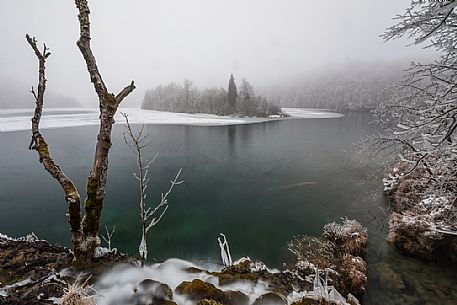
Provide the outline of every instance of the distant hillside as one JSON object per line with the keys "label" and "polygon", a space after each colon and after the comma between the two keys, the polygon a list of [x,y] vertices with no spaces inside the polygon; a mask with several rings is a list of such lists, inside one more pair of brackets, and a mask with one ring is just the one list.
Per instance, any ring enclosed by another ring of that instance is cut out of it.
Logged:
{"label": "distant hillside", "polygon": [[[9,80],[2,79],[0,83],[0,108],[34,108],[34,98],[30,92],[30,88],[23,84]],[[76,99],[53,92],[50,90],[46,90],[45,99],[46,107],[77,107],[82,106]]]}
{"label": "distant hillside", "polygon": [[373,62],[353,61],[345,64],[328,67],[287,84],[270,89],[267,94],[280,100],[281,106],[319,108],[343,111],[346,110],[362,110],[371,109],[377,106],[380,102],[390,98],[392,92],[392,88],[400,81],[404,73],[403,71],[408,68],[408,63],[404,62],[387,62],[379,61]]}

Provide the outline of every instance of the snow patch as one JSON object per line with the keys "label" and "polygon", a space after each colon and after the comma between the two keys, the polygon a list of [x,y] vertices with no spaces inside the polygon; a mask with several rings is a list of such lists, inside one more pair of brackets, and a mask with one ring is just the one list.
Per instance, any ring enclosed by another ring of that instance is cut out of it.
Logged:
{"label": "snow patch", "polygon": [[[220,116],[209,114],[199,114],[177,113],[149,110],[145,110],[137,108],[120,108],[115,117],[115,121],[119,124],[123,124],[124,121],[120,113],[122,112],[128,114],[131,124],[157,124],[205,126],[218,126],[233,125],[257,123],[288,119],[330,118],[337,118],[345,116],[342,114],[315,109],[297,108],[283,108],[283,111],[290,117],[250,118],[241,118],[233,116]],[[83,126],[99,124],[99,112],[98,108],[48,108],[44,110],[40,125],[40,129],[45,129]],[[26,130],[31,130],[31,118],[33,109],[0,109],[0,132],[6,132]]]}

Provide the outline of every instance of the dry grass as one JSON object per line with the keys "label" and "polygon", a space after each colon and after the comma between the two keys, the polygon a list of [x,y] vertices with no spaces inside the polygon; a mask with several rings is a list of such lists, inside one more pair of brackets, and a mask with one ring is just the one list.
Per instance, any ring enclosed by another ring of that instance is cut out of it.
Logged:
{"label": "dry grass", "polygon": [[66,305],[96,305],[94,291],[91,285],[86,285],[90,277],[85,280],[85,282],[81,284],[77,281],[73,284],[70,285],[65,289],[64,294],[60,300],[59,304]]}

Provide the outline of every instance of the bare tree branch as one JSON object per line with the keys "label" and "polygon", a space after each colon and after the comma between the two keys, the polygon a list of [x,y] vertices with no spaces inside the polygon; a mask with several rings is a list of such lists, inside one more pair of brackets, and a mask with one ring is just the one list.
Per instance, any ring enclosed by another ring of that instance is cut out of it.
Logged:
{"label": "bare tree branch", "polygon": [[54,161],[50,153],[48,145],[40,132],[39,127],[44,101],[44,95],[46,87],[45,68],[45,63],[50,54],[45,44],[42,52],[40,52],[37,46],[36,39],[31,37],[27,33],[26,37],[27,41],[34,51],[39,61],[39,74],[38,95],[32,87],[32,93],[36,101],[36,105],[33,118],[32,119],[32,140],[29,149],[37,151],[39,158],[45,169],[50,175],[58,181],[64,193],[65,199],[68,205],[68,219],[73,235],[73,239],[74,249],[77,248],[81,238],[81,225],[80,202],[80,196],[74,183],[66,176],[58,165]]}
{"label": "bare tree branch", "polygon": [[90,12],[88,5],[87,0],[76,0],[75,3],[79,12],[80,36],[77,44],[83,56],[92,82],[99,99],[100,115],[100,127],[97,142],[93,166],[86,185],[87,196],[85,202],[85,216],[83,220],[83,230],[88,243],[87,248],[93,258],[95,251],[95,247],[99,244],[98,236],[101,212],[105,195],[105,190],[107,178],[108,164],[108,157],[111,146],[111,139],[112,127],[114,123],[114,116],[119,105],[125,97],[135,89],[134,82],[122,90],[120,94],[116,97],[114,94],[109,92],[103,80],[98,68],[95,57],[91,49],[90,22],[89,16]]}
{"label": "bare tree branch", "polygon": [[175,177],[171,182],[169,189],[164,195],[162,192],[160,201],[153,209],[149,207],[146,208],[146,191],[149,181],[148,176],[149,168],[152,163],[157,158],[158,154],[155,154],[153,158],[151,159],[143,155],[143,150],[151,144],[147,137],[143,135],[144,129],[144,124],[136,134],[131,127],[127,114],[121,113],[125,119],[126,123],[126,131],[124,134],[124,139],[125,143],[134,154],[135,153],[138,172],[133,174],[138,182],[140,196],[140,200],[139,204],[140,208],[140,215],[142,226],[142,239],[139,247],[139,251],[141,262],[141,266],[143,267],[148,254],[147,239],[147,234],[152,227],[158,224],[168,209],[168,197],[172,192],[175,186],[180,184],[184,181],[177,181],[183,169],[180,169]]}

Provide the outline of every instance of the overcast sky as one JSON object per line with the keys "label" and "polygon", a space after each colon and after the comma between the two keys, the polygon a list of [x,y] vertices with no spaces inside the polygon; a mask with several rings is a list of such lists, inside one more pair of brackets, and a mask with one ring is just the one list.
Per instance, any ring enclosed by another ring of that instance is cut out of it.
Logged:
{"label": "overcast sky", "polygon": [[[394,23],[391,18],[398,13],[402,13],[409,4],[409,0],[180,0],[93,0],[88,2],[91,8],[92,44],[100,69],[109,89],[115,93],[134,79],[138,87],[135,94],[129,97],[128,105],[139,104],[147,88],[172,81],[181,82],[184,78],[192,79],[197,86],[226,86],[230,72],[234,73],[236,79],[248,78],[254,86],[273,83],[281,79],[303,74],[318,67],[355,59],[371,60],[376,59],[404,59],[424,52],[417,48],[405,48],[406,41],[396,41],[385,44],[379,37],[386,27]],[[96,105],[96,99],[81,55],[75,44],[79,34],[76,9],[73,0],[1,0],[0,5],[0,39],[1,43],[0,76],[19,81],[28,87],[37,81],[37,61],[24,37],[27,32],[42,42],[46,42],[52,53],[47,65],[48,89],[74,97],[86,104]]]}

